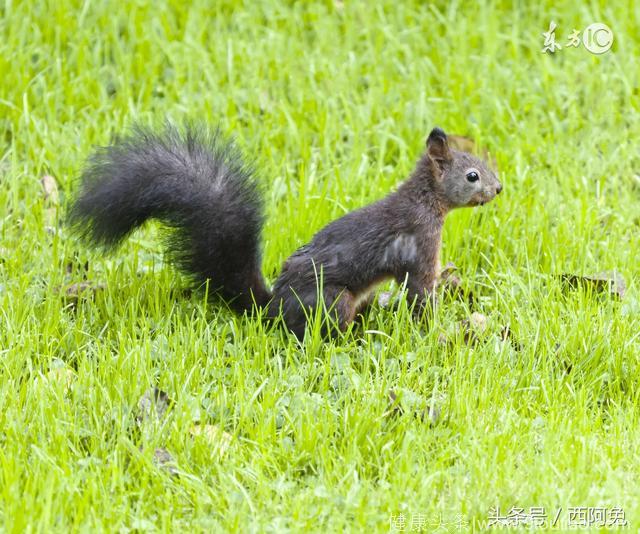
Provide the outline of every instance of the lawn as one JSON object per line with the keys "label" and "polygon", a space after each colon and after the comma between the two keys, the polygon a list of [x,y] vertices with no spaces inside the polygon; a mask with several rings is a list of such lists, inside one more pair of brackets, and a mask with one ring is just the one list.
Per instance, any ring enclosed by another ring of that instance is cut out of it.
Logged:
{"label": "lawn", "polygon": [[[637,531],[640,526],[640,151],[640,3],[631,2],[492,2],[256,2],[16,2],[0,5],[0,340],[0,530],[8,532],[299,531],[490,532],[509,522],[513,531],[581,528]],[[455,263],[461,287],[456,293],[442,293],[431,321],[415,321],[401,298],[398,310],[376,305],[360,326],[329,342],[312,333],[302,341],[253,317],[237,317],[196,291],[163,259],[159,225],[147,225],[110,256],[85,246],[70,231],[64,220],[86,156],[137,121],[160,126],[165,121],[201,120],[231,135],[257,168],[265,189],[264,272],[272,283],[288,255],[332,219],[385,195],[410,173],[433,126],[471,138],[494,158],[505,190],[492,204],[451,213],[445,225],[441,261]],[[570,33],[600,21],[615,35],[612,49],[600,55],[568,45]],[[622,298],[606,283],[575,278],[615,271],[627,282]],[[551,21],[561,50],[542,52]]]}

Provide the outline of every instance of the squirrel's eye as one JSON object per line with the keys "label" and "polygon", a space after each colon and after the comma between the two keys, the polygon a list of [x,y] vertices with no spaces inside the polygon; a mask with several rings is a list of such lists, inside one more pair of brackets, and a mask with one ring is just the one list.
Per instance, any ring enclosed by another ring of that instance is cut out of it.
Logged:
{"label": "squirrel's eye", "polygon": [[479,180],[479,176],[477,172],[473,171],[466,173],[466,179],[470,182],[475,182]]}

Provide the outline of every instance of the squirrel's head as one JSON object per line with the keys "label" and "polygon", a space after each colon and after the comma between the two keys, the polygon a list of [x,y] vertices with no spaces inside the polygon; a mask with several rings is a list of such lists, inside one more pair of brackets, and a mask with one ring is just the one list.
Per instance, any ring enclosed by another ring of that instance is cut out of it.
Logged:
{"label": "squirrel's head", "polygon": [[439,128],[433,128],[427,140],[426,159],[431,168],[431,174],[434,188],[438,195],[447,205],[448,209],[470,206],[482,205],[490,201],[502,191],[502,186],[496,176],[482,160],[468,153],[450,149],[446,134]]}

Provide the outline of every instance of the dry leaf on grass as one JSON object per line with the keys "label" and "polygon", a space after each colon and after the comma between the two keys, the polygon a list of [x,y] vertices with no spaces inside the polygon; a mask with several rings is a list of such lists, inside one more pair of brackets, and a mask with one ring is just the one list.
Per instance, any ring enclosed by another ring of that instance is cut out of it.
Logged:
{"label": "dry leaf on grass", "polygon": [[461,287],[462,283],[461,278],[457,275],[458,269],[452,262],[448,262],[439,274],[438,287],[443,289],[445,293],[449,295],[460,294],[462,291]]}
{"label": "dry leaf on grass", "polygon": [[463,320],[460,324],[461,330],[463,334],[464,343],[470,346],[474,346],[478,344],[480,340],[480,335],[484,334],[487,329],[488,320],[486,316],[478,312],[473,312],[468,319]]}
{"label": "dry leaf on grass", "polygon": [[402,407],[394,390],[389,390],[388,395],[388,402],[389,406],[387,411],[384,415],[392,415],[397,416],[402,415],[403,411]]}
{"label": "dry leaf on grass", "polygon": [[68,394],[75,382],[77,378],[76,372],[62,360],[57,358],[54,358],[51,363],[48,372],[41,372],[39,376],[35,378],[34,383],[39,386],[48,386],[54,389],[61,387],[64,393]]}
{"label": "dry leaf on grass", "polygon": [[41,184],[43,189],[44,195],[45,200],[52,205],[57,206],[59,203],[59,195],[58,186],[54,176],[46,175],[41,178]]}
{"label": "dry leaf on grass", "polygon": [[489,321],[486,316],[478,312],[473,312],[468,318],[461,321],[453,326],[452,330],[449,334],[442,332],[438,335],[438,344],[443,347],[448,348],[453,348],[456,344],[455,339],[460,333],[465,344],[469,346],[473,347],[480,343],[481,339],[487,331]]}
{"label": "dry leaf on grass", "polygon": [[521,351],[523,347],[521,343],[515,339],[509,325],[507,325],[502,328],[500,335],[501,340],[505,342],[510,342],[511,346],[517,351]]}
{"label": "dry leaf on grass", "polygon": [[472,330],[468,328],[464,328],[463,333],[463,338],[464,342],[467,346],[474,347],[479,344],[480,340],[477,334]]}
{"label": "dry leaf on grass", "polygon": [[623,298],[626,291],[626,284],[624,279],[621,274],[616,271],[607,271],[588,276],[582,276],[566,273],[559,276],[566,287],[573,289],[584,288],[590,288],[597,292],[604,293],[606,292],[619,299]]}
{"label": "dry leaf on grass", "polygon": [[486,316],[478,312],[473,312],[470,316],[468,320],[464,321],[466,325],[471,328],[478,333],[482,333],[486,332],[488,320]]}
{"label": "dry leaf on grass", "polygon": [[440,272],[438,279],[438,288],[442,289],[446,295],[453,296],[457,296],[462,301],[467,301],[470,306],[474,305],[475,299],[473,292],[464,290],[462,286],[462,281],[458,273],[459,272],[457,267],[453,262],[448,262]]}
{"label": "dry leaf on grass", "polygon": [[199,424],[193,424],[189,430],[189,433],[194,437],[198,437],[204,440],[218,453],[219,457],[223,457],[232,443],[232,436],[217,426],[207,424],[203,425]]}
{"label": "dry leaf on grass", "polygon": [[157,448],[154,450],[153,461],[154,465],[166,471],[173,476],[177,476],[179,472],[175,461],[171,454],[164,448]]}
{"label": "dry leaf on grass", "polygon": [[437,341],[439,345],[445,347],[449,345],[450,345],[450,341],[446,334],[441,332],[438,336],[438,340]]}
{"label": "dry leaf on grass", "polygon": [[51,385],[58,384],[62,385],[65,393],[68,393],[76,379],[76,374],[67,364],[60,360],[56,359],[52,363],[50,369],[44,377],[43,383]]}
{"label": "dry leaf on grass", "polygon": [[96,292],[104,289],[104,285],[100,284],[94,284],[89,281],[82,281],[59,287],[55,290],[63,295],[62,297],[66,303],[75,308],[80,300],[93,297]]}
{"label": "dry leaf on grass", "polygon": [[40,180],[43,189],[44,197],[47,207],[44,208],[44,219],[46,223],[45,230],[52,235],[56,233],[57,229],[55,224],[57,215],[57,207],[59,204],[59,195],[57,182],[53,176],[45,175]]}
{"label": "dry leaf on grass", "polygon": [[433,401],[430,402],[411,391],[403,388],[399,397],[395,390],[389,390],[387,397],[388,399],[388,408],[383,416],[400,416],[407,412],[424,422],[428,422],[431,425],[435,425],[440,419],[441,415],[441,411]]}
{"label": "dry leaf on grass", "polygon": [[89,261],[87,260],[83,263],[79,263],[75,257],[74,259],[65,263],[64,270],[66,276],[71,276],[77,269],[82,275],[84,280],[86,280],[86,276],[89,270]]}
{"label": "dry leaf on grass", "polygon": [[169,408],[173,403],[167,393],[156,387],[148,389],[140,399],[137,406],[138,413],[136,416],[136,421],[140,424],[145,421],[154,420],[162,420],[166,415]]}
{"label": "dry leaf on grass", "polygon": [[68,390],[76,379],[76,375],[74,371],[67,367],[60,367],[50,370],[47,374],[47,382],[56,382],[64,384],[66,390]]}

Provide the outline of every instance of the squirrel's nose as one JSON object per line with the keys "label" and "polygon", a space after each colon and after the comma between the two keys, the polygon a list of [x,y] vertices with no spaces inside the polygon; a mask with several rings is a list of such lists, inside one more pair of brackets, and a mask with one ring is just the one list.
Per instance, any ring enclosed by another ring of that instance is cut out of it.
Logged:
{"label": "squirrel's nose", "polygon": [[498,184],[498,186],[496,188],[496,193],[497,195],[500,194],[503,188],[502,184]]}

